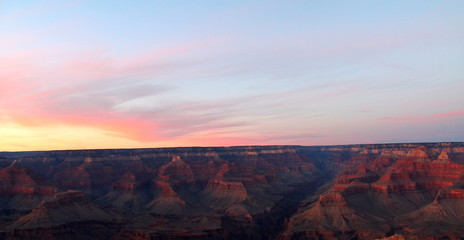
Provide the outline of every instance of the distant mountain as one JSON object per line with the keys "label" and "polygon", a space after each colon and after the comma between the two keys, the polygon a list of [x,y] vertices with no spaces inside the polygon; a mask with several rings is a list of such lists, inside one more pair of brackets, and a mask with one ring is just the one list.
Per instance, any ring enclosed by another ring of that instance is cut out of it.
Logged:
{"label": "distant mountain", "polygon": [[0,153],[0,239],[106,239],[110,240],[129,239],[300,239],[464,239],[464,143],[424,143],[420,144],[385,144],[330,146],[258,146],[242,147],[88,150]]}

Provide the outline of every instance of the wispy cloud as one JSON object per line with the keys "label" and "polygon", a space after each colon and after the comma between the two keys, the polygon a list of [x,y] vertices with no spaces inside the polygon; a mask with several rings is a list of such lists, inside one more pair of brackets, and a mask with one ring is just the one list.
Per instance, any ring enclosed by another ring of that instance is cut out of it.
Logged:
{"label": "wispy cloud", "polygon": [[425,123],[440,122],[444,122],[452,119],[456,117],[460,117],[464,116],[464,110],[455,110],[457,111],[442,112],[433,114],[425,115],[407,115],[399,116],[383,117],[378,120],[380,120],[389,122],[393,124],[412,124]]}
{"label": "wispy cloud", "polygon": [[[180,7],[167,3],[157,4],[147,1],[140,4],[143,8],[125,3],[107,5],[90,1],[75,1],[70,4],[49,2],[24,5],[13,3],[0,18],[0,121],[5,132],[27,135],[26,129],[35,134],[53,133],[55,128],[67,133],[48,140],[61,141],[74,130],[95,136],[123,139],[136,144],[197,145],[337,143],[360,140],[356,135],[368,125],[371,129],[410,127],[415,123],[433,123],[437,126],[449,123],[456,127],[464,114],[458,103],[463,100],[456,79],[462,75],[460,48],[462,21],[445,24],[448,20],[463,18],[455,11],[447,14],[448,5],[438,9],[427,6],[408,5],[406,9],[423,9],[416,12],[396,12],[396,4],[388,5],[389,9],[369,13],[350,6],[335,8],[322,2],[306,4],[281,12],[281,3],[232,3],[208,4],[198,3]],[[410,109],[409,115],[390,116],[386,113],[396,112],[398,106]],[[435,13],[433,19],[421,13],[425,9]],[[397,19],[384,18],[390,14],[399,14]],[[436,114],[422,114],[426,107]],[[171,10],[183,17],[171,16]],[[386,10],[383,16],[371,17]],[[119,17],[106,19],[106,14]],[[440,91],[431,95],[438,86]]]}

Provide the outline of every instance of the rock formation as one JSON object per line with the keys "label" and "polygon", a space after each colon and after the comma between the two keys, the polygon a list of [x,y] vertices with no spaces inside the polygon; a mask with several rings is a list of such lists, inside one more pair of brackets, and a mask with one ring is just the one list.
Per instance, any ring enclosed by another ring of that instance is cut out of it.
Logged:
{"label": "rock formation", "polygon": [[464,237],[464,143],[427,143],[423,144],[384,144],[308,147],[300,146],[257,146],[247,147],[128,149],[0,153],[0,239],[112,239],[380,239],[457,239]]}

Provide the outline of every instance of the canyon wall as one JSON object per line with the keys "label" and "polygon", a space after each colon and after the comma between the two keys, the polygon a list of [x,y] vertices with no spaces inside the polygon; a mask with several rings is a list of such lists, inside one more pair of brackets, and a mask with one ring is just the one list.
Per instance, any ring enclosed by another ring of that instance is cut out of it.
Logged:
{"label": "canyon wall", "polygon": [[425,143],[421,144],[387,144],[328,146],[261,146],[239,147],[88,150],[0,153],[0,239],[255,239],[369,239],[395,237],[410,239],[458,239],[464,236],[464,143]]}

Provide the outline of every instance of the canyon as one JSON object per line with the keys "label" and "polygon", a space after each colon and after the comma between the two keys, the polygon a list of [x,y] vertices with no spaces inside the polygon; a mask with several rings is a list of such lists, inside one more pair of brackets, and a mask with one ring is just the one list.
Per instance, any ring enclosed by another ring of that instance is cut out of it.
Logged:
{"label": "canyon", "polygon": [[0,239],[14,240],[21,239],[84,239],[133,240],[166,239],[269,239],[283,240],[304,239],[464,239],[464,143],[444,143],[373,144],[330,146],[259,146],[76,150],[21,152],[0,152]]}

